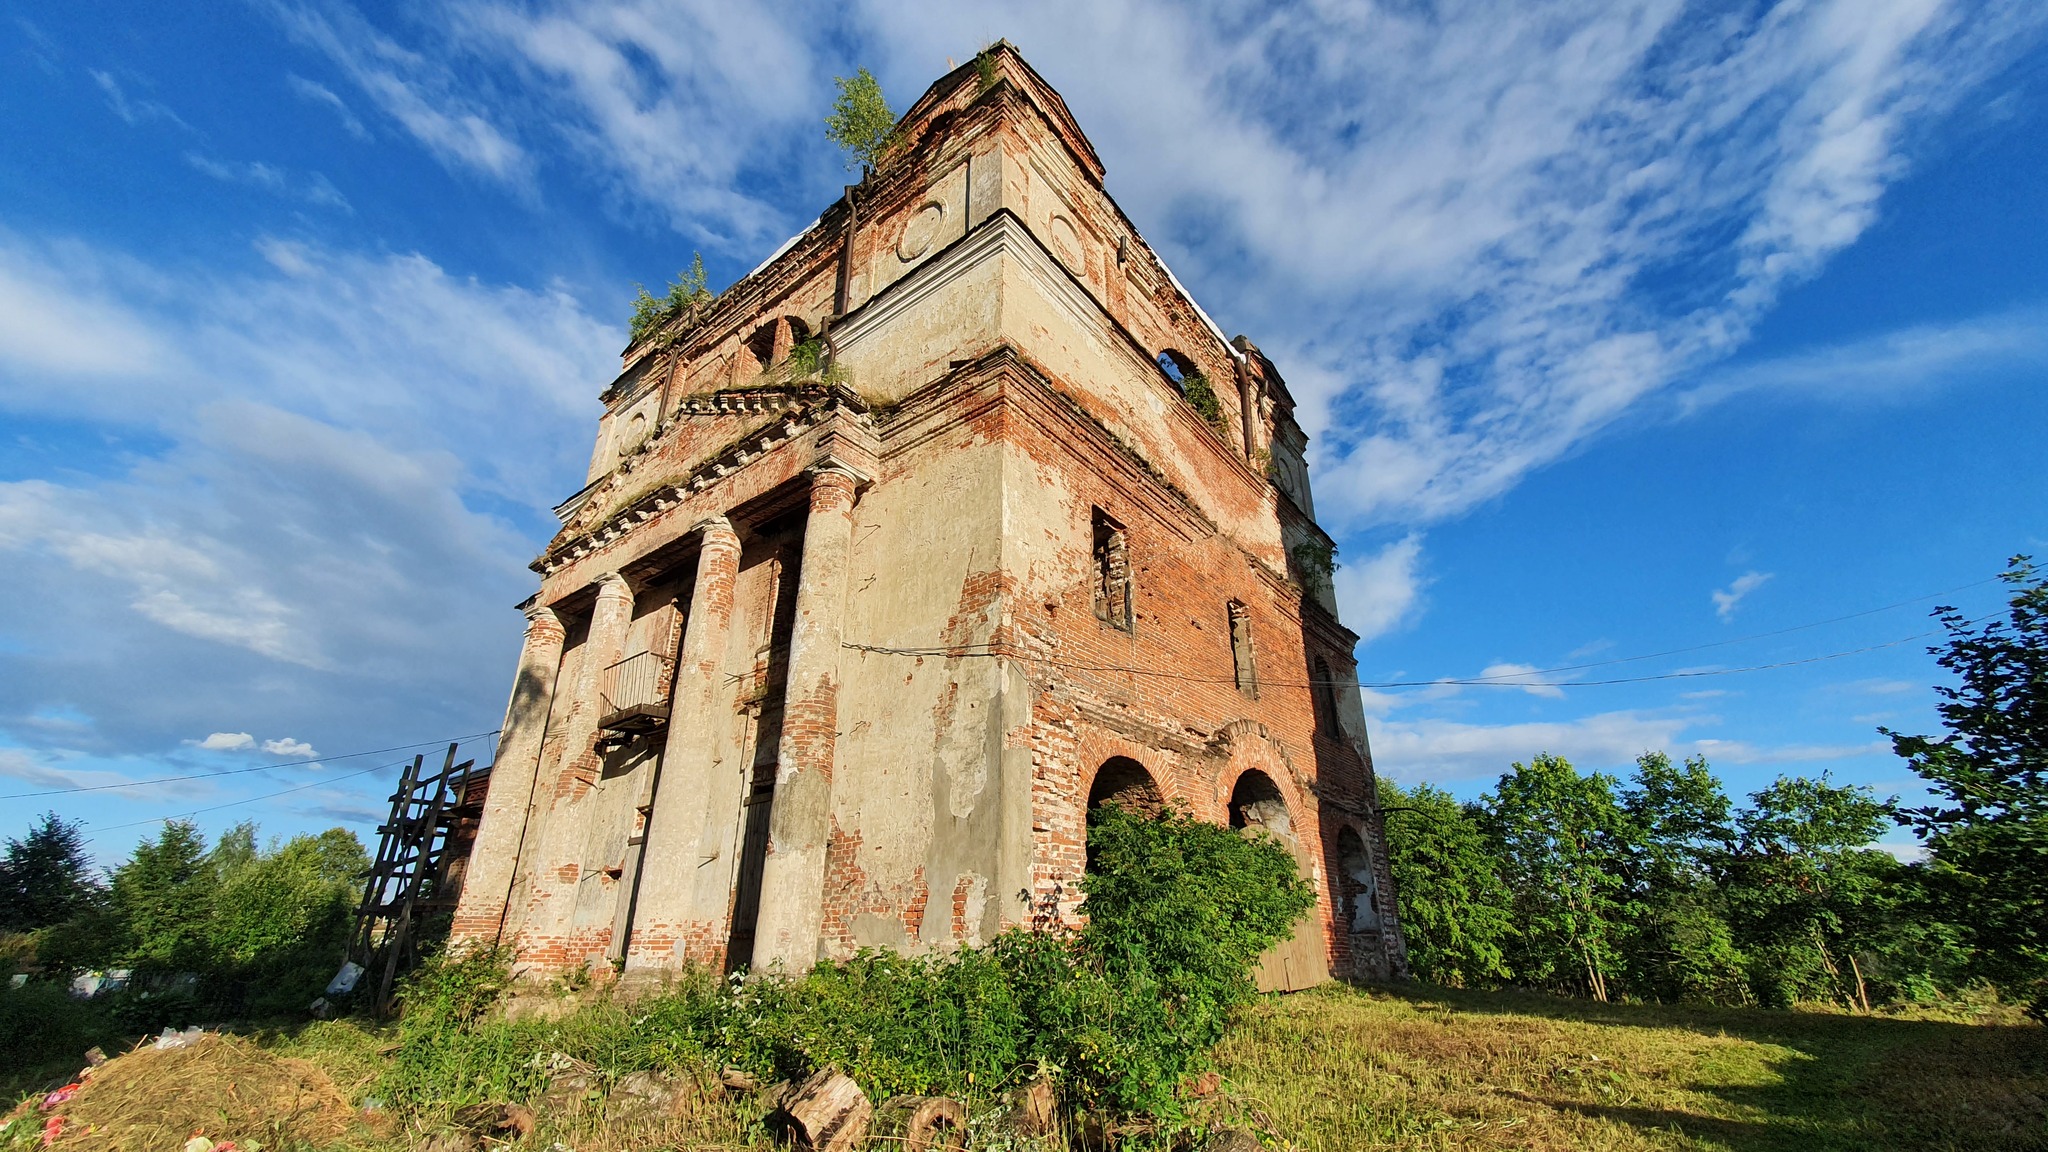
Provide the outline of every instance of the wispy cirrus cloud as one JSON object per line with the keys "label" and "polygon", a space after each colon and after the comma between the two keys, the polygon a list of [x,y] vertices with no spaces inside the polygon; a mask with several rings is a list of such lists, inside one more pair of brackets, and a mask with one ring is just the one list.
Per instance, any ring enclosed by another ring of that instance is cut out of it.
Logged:
{"label": "wispy cirrus cloud", "polygon": [[450,168],[474,172],[508,184],[521,185],[528,179],[531,161],[527,151],[472,98],[444,62],[405,47],[375,29],[355,8],[345,4],[300,4],[280,2],[270,6],[280,24],[296,40],[325,54],[371,101]]}
{"label": "wispy cirrus cloud", "polygon": [[1773,574],[1751,570],[1736,578],[1727,588],[1713,591],[1710,596],[1717,616],[1723,623],[1732,622],[1739,606],[1747,597],[1772,579]]}

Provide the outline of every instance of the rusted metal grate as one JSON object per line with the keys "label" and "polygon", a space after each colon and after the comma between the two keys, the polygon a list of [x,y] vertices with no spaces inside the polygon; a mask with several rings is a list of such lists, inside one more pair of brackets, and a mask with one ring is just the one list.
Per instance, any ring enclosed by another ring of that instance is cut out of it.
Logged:
{"label": "rusted metal grate", "polygon": [[670,660],[656,653],[643,650],[602,669],[599,679],[601,728],[633,731],[645,726],[647,721],[666,721],[672,680]]}

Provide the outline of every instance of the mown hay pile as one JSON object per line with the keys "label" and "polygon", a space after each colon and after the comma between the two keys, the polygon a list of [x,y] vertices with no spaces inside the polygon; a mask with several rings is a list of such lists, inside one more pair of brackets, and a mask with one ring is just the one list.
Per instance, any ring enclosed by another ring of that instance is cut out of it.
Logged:
{"label": "mown hay pile", "polygon": [[[356,1124],[355,1114],[327,1075],[309,1062],[273,1055],[245,1039],[208,1033],[187,1045],[162,1051],[146,1045],[93,1069],[74,1095],[39,1117],[63,1117],[52,1149],[62,1152],[163,1152],[181,1147],[194,1135],[272,1150],[336,1142]],[[17,1110],[17,1115],[38,1116],[36,1099]]]}

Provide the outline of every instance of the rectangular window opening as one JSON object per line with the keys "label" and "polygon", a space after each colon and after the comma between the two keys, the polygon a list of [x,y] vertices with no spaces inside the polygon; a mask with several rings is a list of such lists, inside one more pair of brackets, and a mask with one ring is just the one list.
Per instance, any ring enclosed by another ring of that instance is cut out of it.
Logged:
{"label": "rectangular window opening", "polygon": [[1229,631],[1232,649],[1236,688],[1251,698],[1257,698],[1257,681],[1250,621],[1247,607],[1242,602],[1232,601],[1228,605]]}
{"label": "rectangular window opening", "polygon": [[1098,619],[1111,626],[1128,632],[1133,630],[1131,578],[1127,539],[1124,528],[1098,508],[1093,512],[1094,609]]}

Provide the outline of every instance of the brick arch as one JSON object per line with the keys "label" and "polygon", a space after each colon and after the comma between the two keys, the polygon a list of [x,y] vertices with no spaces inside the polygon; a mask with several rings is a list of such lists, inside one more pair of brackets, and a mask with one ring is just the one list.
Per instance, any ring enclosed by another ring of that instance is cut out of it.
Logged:
{"label": "brick arch", "polygon": [[1159,786],[1157,776],[1139,760],[1125,756],[1112,756],[1098,766],[1090,776],[1086,807],[1092,810],[1106,803],[1115,802],[1137,811],[1155,813],[1164,807],[1166,797]]}
{"label": "brick arch", "polygon": [[1092,791],[1097,773],[1106,762],[1119,757],[1135,761],[1146,769],[1165,803],[1204,812],[1203,798],[1192,788],[1180,756],[1172,752],[1145,745],[1100,729],[1084,728],[1077,736],[1074,755],[1078,779],[1077,802],[1085,809],[1087,797]]}
{"label": "brick arch", "polygon": [[1248,720],[1237,720],[1220,729],[1212,742],[1222,762],[1217,772],[1204,814],[1206,818],[1222,823],[1229,823],[1229,800],[1240,778],[1248,771],[1259,770],[1271,779],[1279,790],[1293,822],[1299,830],[1317,809],[1307,802],[1307,791],[1291,757],[1262,724]]}

